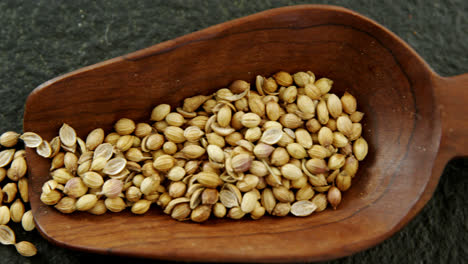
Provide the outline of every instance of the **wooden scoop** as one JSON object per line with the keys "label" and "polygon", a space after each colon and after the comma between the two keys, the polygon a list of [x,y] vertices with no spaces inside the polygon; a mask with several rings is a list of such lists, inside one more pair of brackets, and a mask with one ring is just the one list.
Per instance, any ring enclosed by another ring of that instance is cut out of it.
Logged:
{"label": "wooden scoop", "polygon": [[94,128],[101,127],[109,131],[116,120],[125,117],[147,122],[152,108],[161,102],[179,106],[183,98],[200,94],[209,94],[237,79],[249,80],[253,85],[256,74],[268,76],[280,70],[291,72],[311,70],[318,76],[327,76],[335,81],[332,92],[340,94],[347,90],[357,98],[359,110],[365,113],[363,133],[369,144],[369,154],[360,169],[351,189],[343,194],[343,202],[336,211],[330,209],[307,217],[265,217],[258,221],[249,220],[212,219],[202,224],[174,221],[156,206],[142,217],[126,212],[96,216],[86,213],[61,214],[55,209],[40,202],[41,187],[48,178],[50,161],[37,156],[32,148],[27,150],[27,160],[30,171],[30,189],[31,205],[38,229],[48,240],[58,245],[91,252],[187,261],[272,262],[325,260],[349,255],[376,245],[399,230],[415,216],[431,197],[444,167],[450,158],[467,154],[468,116],[468,74],[447,78],[438,76],[413,49],[394,34],[372,20],[344,8],[319,5],[304,5],[270,10],[215,26],[123,56],[77,70],[44,83],[32,92],[27,101],[24,118],[24,130],[38,133],[48,140],[55,136],[64,121],[75,128],[82,139]]}

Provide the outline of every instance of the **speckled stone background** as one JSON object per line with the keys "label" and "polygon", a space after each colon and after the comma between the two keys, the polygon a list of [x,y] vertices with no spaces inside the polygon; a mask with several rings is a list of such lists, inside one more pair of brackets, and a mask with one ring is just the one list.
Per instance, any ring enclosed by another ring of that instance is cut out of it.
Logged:
{"label": "speckled stone background", "polygon": [[[468,0],[397,0],[369,1],[359,0],[337,1],[227,1],[168,1],[113,1],[107,0],[99,1],[1,0],[0,5],[0,131],[12,130],[21,131],[24,103],[29,93],[38,85],[56,76],[94,63],[121,55],[213,25],[260,11],[281,6],[309,3],[321,3],[341,5],[366,15],[387,27],[406,41],[441,75],[450,76],[468,72]],[[397,234],[376,247],[349,257],[329,262],[334,263],[468,263],[468,162],[465,158],[448,164],[434,196],[418,216]],[[69,263],[96,262],[155,263],[151,260],[132,259],[96,255],[60,248],[49,243],[36,232],[26,233],[15,225],[18,240],[28,240],[36,244],[39,252],[37,256],[28,259],[18,255],[12,246],[0,246],[0,263]]]}

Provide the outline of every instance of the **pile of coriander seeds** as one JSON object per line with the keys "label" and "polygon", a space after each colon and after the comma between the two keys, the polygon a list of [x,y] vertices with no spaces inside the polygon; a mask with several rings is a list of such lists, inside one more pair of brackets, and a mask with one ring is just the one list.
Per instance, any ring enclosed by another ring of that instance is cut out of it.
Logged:
{"label": "pile of coriander seeds", "polygon": [[160,104],[153,109],[149,123],[137,123],[127,118],[122,118],[115,123],[113,132],[106,135],[103,129],[98,128],[90,132],[83,141],[71,126],[65,124],[60,128],[59,135],[49,142],[32,132],[23,133],[22,138],[27,147],[35,148],[39,155],[51,159],[50,178],[42,187],[41,201],[64,213],[83,211],[99,215],[108,211],[119,212],[128,208],[135,214],[145,214],[154,203],[163,208],[165,213],[178,220],[207,221],[211,216],[238,219],[249,216],[253,219],[259,219],[267,213],[276,216],[306,216],[325,210],[328,205],[336,209],[341,201],[341,192],[348,190],[358,170],[359,164],[367,155],[368,145],[361,135],[363,113],[358,111],[356,99],[348,92],[340,97],[330,92],[333,84],[332,80],[325,78],[316,79],[312,72],[298,72],[292,75],[282,70],[270,77],[257,76],[254,85],[242,80],[236,80],[227,88],[223,88],[208,96],[200,95],[185,99],[182,106],[172,109],[168,104]]}
{"label": "pile of coriander seeds", "polygon": [[28,257],[35,255],[37,251],[36,247],[31,243],[26,241],[16,242],[16,235],[10,226],[14,224],[20,224],[25,231],[31,231],[35,229],[35,225],[31,210],[26,210],[29,202],[27,172],[27,165],[25,159],[25,151],[17,145],[20,134],[12,131],[4,132],[0,137],[0,144],[2,148],[0,152],[0,243],[4,245],[14,245],[19,254]]}

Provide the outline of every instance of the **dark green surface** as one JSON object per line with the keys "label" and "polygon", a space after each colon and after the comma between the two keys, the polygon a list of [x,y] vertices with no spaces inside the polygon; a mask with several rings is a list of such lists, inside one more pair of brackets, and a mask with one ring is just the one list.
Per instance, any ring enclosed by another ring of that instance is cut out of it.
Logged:
{"label": "dark green surface", "polygon": [[[1,0],[0,8],[0,131],[12,130],[21,131],[22,125],[23,106],[28,95],[36,86],[56,76],[94,63],[121,55],[213,25],[274,7],[306,3],[324,3],[342,5],[361,13],[381,23],[406,41],[441,75],[450,76],[468,72],[468,0],[426,1],[422,0],[348,1],[72,1],[12,1]],[[468,163],[466,159],[453,162],[447,166],[434,196],[420,214],[398,233],[376,247],[331,263],[468,263]],[[16,227],[18,240],[32,241],[37,245],[39,253],[36,257],[28,259],[17,255],[14,247],[0,246],[0,263],[80,263],[84,261],[150,263],[155,261],[102,256],[72,251],[54,246],[42,239],[36,230],[27,234]]]}

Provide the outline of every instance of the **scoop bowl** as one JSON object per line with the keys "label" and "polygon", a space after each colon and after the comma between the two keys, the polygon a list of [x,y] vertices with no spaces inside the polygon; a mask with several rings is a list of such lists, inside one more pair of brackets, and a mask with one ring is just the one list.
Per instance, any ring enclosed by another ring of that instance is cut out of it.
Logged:
{"label": "scoop bowl", "polygon": [[313,261],[339,258],[374,246],[398,231],[416,215],[431,197],[444,167],[451,158],[466,155],[468,127],[467,103],[468,99],[468,74],[447,78],[437,76],[415,51],[393,33],[371,20],[345,8],[320,5],[303,5],[269,10],[218,25],[126,55],[77,70],[44,83],[30,94],[25,108],[24,131],[34,131],[49,140],[57,135],[59,127],[65,122],[75,128],[82,139],[94,128],[101,127],[109,132],[115,120],[124,117],[147,122],[152,108],[159,103],[180,104],[183,98],[200,94],[209,94],[237,79],[244,79],[253,83],[257,74],[266,76],[281,70],[292,72],[311,69],[317,76],[325,76],[334,80],[333,92],[339,94],[348,91],[357,98],[359,110],[365,113],[363,135],[369,143],[369,155],[362,164],[351,189],[343,194],[343,202],[336,211],[330,209],[308,217],[265,217],[257,221],[249,220],[212,219],[202,224],[175,221],[156,207],[141,217],[127,212],[97,216],[85,213],[61,214],[52,207],[42,204],[39,198],[42,185],[48,178],[50,161],[40,157],[31,149],[27,149],[31,206],[38,230],[50,241],[61,246],[98,253],[187,261],[266,262]]}

